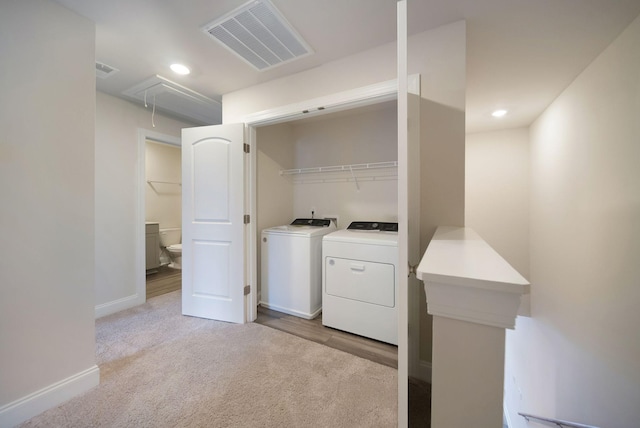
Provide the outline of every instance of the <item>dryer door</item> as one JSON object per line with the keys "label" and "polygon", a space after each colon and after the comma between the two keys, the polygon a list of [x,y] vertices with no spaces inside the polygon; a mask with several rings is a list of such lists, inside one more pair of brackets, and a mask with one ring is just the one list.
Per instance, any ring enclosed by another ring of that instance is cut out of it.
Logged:
{"label": "dryer door", "polygon": [[391,264],[364,261],[331,257],[325,257],[326,293],[338,297],[389,307],[395,307],[395,266]]}

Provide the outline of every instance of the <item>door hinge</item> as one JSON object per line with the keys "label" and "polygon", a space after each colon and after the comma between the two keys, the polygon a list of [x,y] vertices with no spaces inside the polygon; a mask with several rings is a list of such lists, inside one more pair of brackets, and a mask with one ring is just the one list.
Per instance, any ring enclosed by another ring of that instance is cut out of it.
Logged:
{"label": "door hinge", "polygon": [[245,296],[250,294],[251,289],[250,285],[248,285],[244,287],[244,294]]}
{"label": "door hinge", "polygon": [[250,215],[246,214],[244,216],[244,224],[249,224],[250,222]]}
{"label": "door hinge", "polygon": [[246,143],[244,143],[244,153],[250,153],[250,145]]}
{"label": "door hinge", "polygon": [[409,277],[413,274],[416,278],[417,280],[417,272],[418,264],[414,265],[413,265],[410,263],[408,263],[408,277]]}

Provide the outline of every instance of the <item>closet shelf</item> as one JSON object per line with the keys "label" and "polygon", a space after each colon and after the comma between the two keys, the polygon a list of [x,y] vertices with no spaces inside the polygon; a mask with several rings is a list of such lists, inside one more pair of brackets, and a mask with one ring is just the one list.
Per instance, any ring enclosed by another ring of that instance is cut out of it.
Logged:
{"label": "closet shelf", "polygon": [[350,172],[361,170],[375,169],[392,168],[397,167],[397,161],[387,161],[389,162],[368,163],[360,164],[342,165],[322,167],[305,168],[297,169],[281,170],[279,175],[293,175],[315,173],[322,173],[339,172],[343,171]]}

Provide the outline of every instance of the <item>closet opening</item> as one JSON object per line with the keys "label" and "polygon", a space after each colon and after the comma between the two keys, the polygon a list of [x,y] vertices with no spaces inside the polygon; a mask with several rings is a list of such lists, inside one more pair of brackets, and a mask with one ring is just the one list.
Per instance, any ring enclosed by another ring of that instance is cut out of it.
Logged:
{"label": "closet opening", "polygon": [[257,317],[256,322],[396,368],[398,359],[397,345],[348,331],[324,326],[322,313],[311,319],[294,315],[294,311],[280,311],[277,305],[270,305],[267,297],[262,294],[262,283],[267,267],[263,262],[261,231],[277,226],[288,225],[295,219],[319,219],[330,218],[337,230],[344,230],[353,222],[375,222],[398,223],[397,120],[397,99],[387,99],[376,103],[308,117],[304,116],[281,122],[255,127],[255,216],[256,232],[252,237],[256,251]]}

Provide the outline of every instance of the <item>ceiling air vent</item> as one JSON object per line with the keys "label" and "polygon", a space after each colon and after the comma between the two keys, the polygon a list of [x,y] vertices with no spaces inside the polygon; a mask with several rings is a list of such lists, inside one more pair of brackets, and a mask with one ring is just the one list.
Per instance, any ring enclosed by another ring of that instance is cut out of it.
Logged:
{"label": "ceiling air vent", "polygon": [[118,72],[119,70],[115,68],[100,62],[95,61],[95,65],[96,73],[96,77],[104,79]]}
{"label": "ceiling air vent", "polygon": [[284,63],[314,53],[310,47],[287,21],[281,13],[267,0],[253,0],[205,26],[203,30],[217,41],[257,69],[263,71]]}

